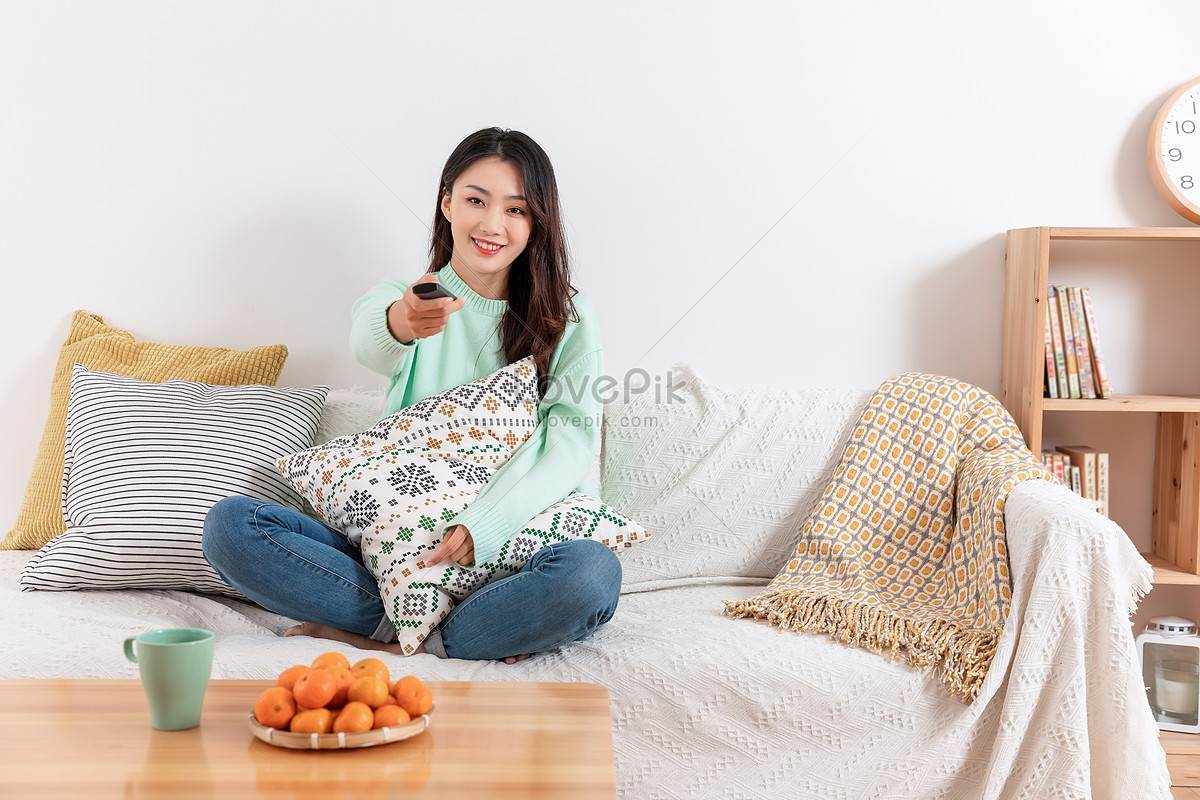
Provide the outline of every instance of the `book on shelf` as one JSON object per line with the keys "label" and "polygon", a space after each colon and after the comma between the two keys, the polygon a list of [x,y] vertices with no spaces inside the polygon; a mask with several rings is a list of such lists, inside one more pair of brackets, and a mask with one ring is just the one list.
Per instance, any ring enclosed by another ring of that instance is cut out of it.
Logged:
{"label": "book on shelf", "polygon": [[1057,397],[1064,398],[1070,397],[1067,378],[1065,355],[1063,344],[1061,321],[1059,314],[1056,287],[1050,284],[1048,291],[1047,313],[1050,319],[1052,343],[1056,368]]}
{"label": "book on shelf", "polygon": [[1079,475],[1077,486],[1074,480],[1068,483],[1071,488],[1096,505],[1098,511],[1105,516],[1109,516],[1109,454],[1085,445],[1060,445],[1055,454],[1069,461],[1071,473],[1078,469]]}
{"label": "book on shelf", "polygon": [[1051,474],[1060,482],[1070,488],[1071,484],[1070,469],[1069,461],[1061,454],[1050,451],[1044,451],[1042,455],[1044,465]]}
{"label": "book on shelf", "polygon": [[1044,395],[1051,398],[1111,398],[1113,393],[1108,380],[1107,370],[1100,348],[1100,339],[1089,291],[1086,287],[1070,287],[1049,285],[1047,291],[1046,318],[1044,323],[1046,367],[1044,375]]}
{"label": "book on shelf", "polygon": [[1100,396],[1093,390],[1093,384],[1090,349],[1088,345],[1088,334],[1079,292],[1076,287],[1067,287],[1068,299],[1076,353],[1076,358],[1080,374],[1081,396],[1085,398],[1094,398]]}
{"label": "book on shelf", "polygon": [[[1047,302],[1045,306],[1044,323],[1045,364],[1044,381],[1044,392],[1047,397],[1054,398],[1059,398],[1056,367],[1056,360],[1050,308],[1051,303]],[[1055,287],[1051,286],[1048,291],[1053,292]]]}
{"label": "book on shelf", "polygon": [[1098,500],[1100,504],[1099,510],[1101,514],[1107,517],[1109,516],[1109,454],[1106,452],[1097,452],[1097,482]]}
{"label": "book on shelf", "polygon": [[1079,291],[1082,300],[1085,318],[1086,319],[1095,377],[1099,396],[1106,399],[1112,397],[1112,391],[1108,381],[1106,366],[1101,355],[1099,334],[1088,288],[1083,286]]}
{"label": "book on shelf", "polygon": [[1069,303],[1066,287],[1057,287],[1058,306],[1060,315],[1069,391],[1069,398],[1081,398],[1081,393],[1079,379],[1078,365],[1076,359],[1075,344],[1071,322]]}
{"label": "book on shelf", "polygon": [[1080,446],[1061,446],[1057,448],[1059,452],[1070,458],[1072,464],[1080,468],[1083,488],[1082,494],[1085,498],[1093,500],[1097,499],[1096,484],[1096,451],[1091,447],[1079,445]]}

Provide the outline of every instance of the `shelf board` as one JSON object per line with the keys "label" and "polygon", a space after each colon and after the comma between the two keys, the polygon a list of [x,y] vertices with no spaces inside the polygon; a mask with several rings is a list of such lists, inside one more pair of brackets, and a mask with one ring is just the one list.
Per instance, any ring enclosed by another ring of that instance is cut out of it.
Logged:
{"label": "shelf board", "polygon": [[1153,579],[1154,585],[1164,585],[1168,584],[1183,585],[1200,585],[1200,575],[1189,573],[1155,555],[1148,553],[1141,553],[1142,557],[1150,564],[1154,572]]}
{"label": "shelf board", "polygon": [[1130,394],[1114,395],[1107,399],[1090,398],[1086,399],[1061,399],[1043,398],[1043,408],[1044,412],[1059,411],[1078,411],[1111,412],[1129,411],[1144,412],[1200,412],[1200,396]]}
{"label": "shelf board", "polygon": [[1161,227],[1139,228],[1099,227],[1049,227],[1050,240],[1125,241],[1200,241],[1200,227]]}

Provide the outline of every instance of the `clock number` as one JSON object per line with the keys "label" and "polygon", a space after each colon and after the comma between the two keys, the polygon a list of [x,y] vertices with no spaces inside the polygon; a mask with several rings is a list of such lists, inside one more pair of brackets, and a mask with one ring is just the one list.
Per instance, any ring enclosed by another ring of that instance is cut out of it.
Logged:
{"label": "clock number", "polygon": [[1181,176],[1181,188],[1187,190],[1191,190],[1194,186],[1193,177],[1189,175]]}
{"label": "clock number", "polygon": [[1175,122],[1176,133],[1190,134],[1196,132],[1196,123],[1192,120],[1185,120],[1182,122]]}
{"label": "clock number", "polygon": [[1169,159],[1173,162],[1179,162],[1182,158],[1182,151],[1178,148],[1172,148],[1168,150],[1168,155]]}

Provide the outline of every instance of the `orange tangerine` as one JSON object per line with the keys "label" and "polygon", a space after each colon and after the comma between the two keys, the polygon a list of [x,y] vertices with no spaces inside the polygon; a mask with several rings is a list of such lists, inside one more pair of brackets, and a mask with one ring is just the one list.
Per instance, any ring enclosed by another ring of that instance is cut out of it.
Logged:
{"label": "orange tangerine", "polygon": [[261,724],[268,727],[286,730],[297,709],[291,690],[277,685],[262,692],[255,703],[254,712],[256,720]]}
{"label": "orange tangerine", "polygon": [[364,703],[373,709],[382,706],[388,697],[388,684],[375,676],[369,675],[356,679],[349,690],[348,697],[349,701],[358,701]]}
{"label": "orange tangerine", "polygon": [[359,732],[371,730],[373,723],[373,713],[370,707],[361,702],[351,701],[346,704],[333,721],[333,732]]}
{"label": "orange tangerine", "polygon": [[385,663],[378,658],[370,657],[361,660],[353,665],[351,669],[357,679],[370,675],[378,677],[387,685],[390,681],[389,671]]}
{"label": "orange tangerine", "polygon": [[312,733],[328,733],[332,729],[333,713],[329,708],[312,708],[300,710],[292,717],[289,728],[291,732],[311,734]]}
{"label": "orange tangerine", "polygon": [[297,703],[307,709],[317,709],[325,706],[334,698],[337,688],[336,678],[328,671],[320,668],[310,669],[297,680],[293,688],[293,695]]}
{"label": "orange tangerine", "polygon": [[340,666],[349,669],[351,665],[349,659],[343,654],[336,652],[327,652],[320,655],[309,665],[313,668],[326,668],[334,666]]}
{"label": "orange tangerine", "polygon": [[280,674],[277,680],[277,686],[291,690],[296,682],[310,667],[302,665],[296,665],[285,670]]}
{"label": "orange tangerine", "polygon": [[338,666],[324,668],[334,677],[336,688],[335,695],[326,705],[332,708],[338,708],[344,706],[348,699],[348,693],[356,678],[349,668]]}
{"label": "orange tangerine", "polygon": [[372,727],[376,729],[384,727],[402,725],[410,722],[410,716],[405,710],[394,704],[389,705],[385,704],[374,711],[374,721]]}
{"label": "orange tangerine", "polygon": [[394,694],[399,706],[409,713],[411,717],[419,716],[428,712],[432,706],[432,699],[430,690],[417,676],[407,675],[397,681]]}

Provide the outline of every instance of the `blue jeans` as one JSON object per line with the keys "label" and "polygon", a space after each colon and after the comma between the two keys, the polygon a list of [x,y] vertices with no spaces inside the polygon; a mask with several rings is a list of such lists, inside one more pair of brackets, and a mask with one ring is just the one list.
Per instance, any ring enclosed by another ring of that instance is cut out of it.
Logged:
{"label": "blue jeans", "polygon": [[[383,641],[394,640],[395,630],[385,613],[376,580],[362,563],[360,551],[340,532],[311,517],[274,503],[237,496],[216,502],[205,519],[202,547],[206,559],[225,581],[262,607],[290,618],[327,625]],[[621,564],[609,548],[589,538],[548,545],[535,553],[520,572],[484,586],[459,603],[425,642],[428,651],[441,657],[484,660],[539,652],[585,638],[613,616],[618,602],[621,580]]]}

